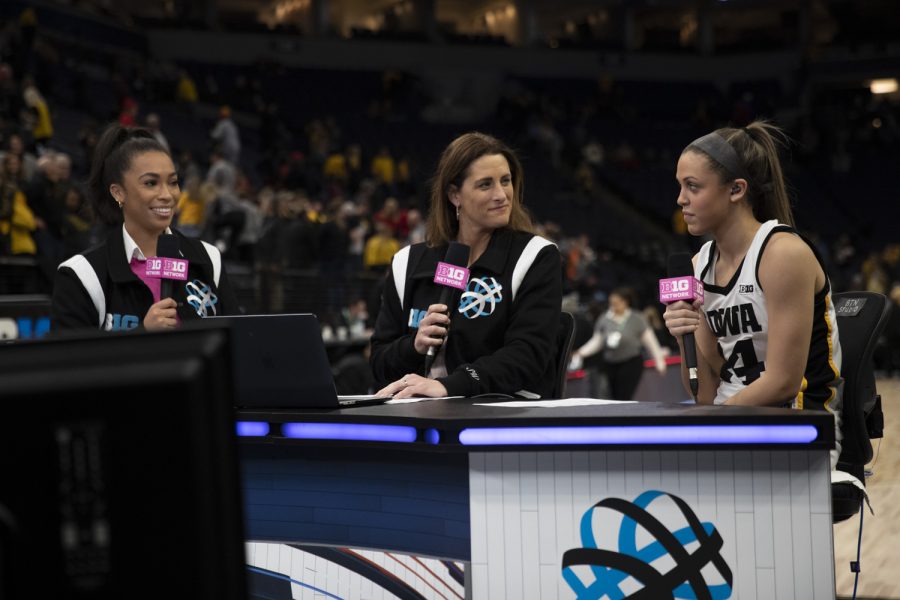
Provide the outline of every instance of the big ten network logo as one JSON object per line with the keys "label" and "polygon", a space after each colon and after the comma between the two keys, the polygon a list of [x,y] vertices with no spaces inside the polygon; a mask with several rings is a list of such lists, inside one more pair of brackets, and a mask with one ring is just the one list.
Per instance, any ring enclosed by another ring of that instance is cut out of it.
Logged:
{"label": "big ten network logo", "polygon": [[50,321],[49,317],[18,317],[16,318],[4,317],[0,319],[0,340],[29,339],[38,338],[42,337],[50,331]]}
{"label": "big ten network logo", "polygon": [[461,290],[465,290],[469,277],[469,271],[468,269],[447,263],[439,262],[435,272],[434,283],[455,288]]}
{"label": "big ten network logo", "polygon": [[704,296],[703,282],[693,277],[678,277],[659,280],[659,298],[661,303],[669,303],[681,300],[691,301],[696,298],[702,301]]}
{"label": "big ten network logo", "polygon": [[154,278],[158,278],[175,279],[185,281],[188,277],[188,261],[183,259],[168,258],[162,257],[149,257],[146,262],[146,276]]}
{"label": "big ten network logo", "polygon": [[639,495],[632,503],[620,498],[606,498],[588,509],[581,518],[580,533],[583,547],[567,550],[562,556],[562,576],[579,600],[608,598],[695,599],[723,600],[731,597],[733,584],[732,571],[722,556],[723,539],[712,523],[702,522],[683,499],[663,491],[649,490]]}

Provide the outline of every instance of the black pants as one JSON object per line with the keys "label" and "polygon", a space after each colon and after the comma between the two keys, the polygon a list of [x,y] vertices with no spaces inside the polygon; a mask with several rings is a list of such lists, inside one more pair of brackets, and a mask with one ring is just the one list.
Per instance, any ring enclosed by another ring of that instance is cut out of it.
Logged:
{"label": "black pants", "polygon": [[643,372],[643,359],[640,355],[618,363],[606,361],[606,370],[609,382],[611,399],[622,400],[631,400],[638,385]]}

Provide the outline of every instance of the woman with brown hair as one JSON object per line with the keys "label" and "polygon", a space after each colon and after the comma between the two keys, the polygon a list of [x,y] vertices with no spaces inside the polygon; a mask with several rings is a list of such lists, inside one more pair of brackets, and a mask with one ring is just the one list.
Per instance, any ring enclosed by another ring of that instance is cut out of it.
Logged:
{"label": "woman with brown hair", "polygon": [[[555,343],[561,303],[561,265],[559,251],[553,243],[534,234],[531,218],[523,205],[524,176],[517,156],[503,142],[483,133],[467,133],[455,139],[443,152],[434,177],[425,243],[406,247],[393,256],[372,341],[371,363],[377,381],[388,384],[379,393],[396,397],[523,393],[525,397],[550,396],[555,378]],[[458,303],[438,304],[442,288],[433,283],[436,265],[443,259],[451,241],[469,246],[469,281]],[[432,347],[438,348],[434,366],[424,374],[426,352]]]}
{"label": "woman with brown hair", "polygon": [[691,235],[712,237],[694,258],[694,275],[704,283],[705,300],[691,303],[680,301],[667,306],[664,317],[668,329],[681,345],[684,333],[696,334],[700,403],[782,406],[829,411],[836,416],[836,435],[840,440],[841,380],[841,353],[829,280],[815,247],[793,228],[793,219],[778,153],[781,130],[758,120],[743,128],[721,128],[688,144],[678,160],[676,176],[680,189],[677,201]]}

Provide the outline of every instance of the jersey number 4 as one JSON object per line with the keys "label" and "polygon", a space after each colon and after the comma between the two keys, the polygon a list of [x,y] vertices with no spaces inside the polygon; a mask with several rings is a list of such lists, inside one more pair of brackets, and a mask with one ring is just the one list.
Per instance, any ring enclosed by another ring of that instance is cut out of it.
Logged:
{"label": "jersey number 4", "polygon": [[[765,368],[765,363],[758,360],[752,340],[746,339],[735,343],[733,351],[722,367],[720,375],[723,380],[733,384],[735,376],[745,385],[748,385],[760,377]],[[720,344],[717,344],[720,355],[724,358],[724,353]]]}

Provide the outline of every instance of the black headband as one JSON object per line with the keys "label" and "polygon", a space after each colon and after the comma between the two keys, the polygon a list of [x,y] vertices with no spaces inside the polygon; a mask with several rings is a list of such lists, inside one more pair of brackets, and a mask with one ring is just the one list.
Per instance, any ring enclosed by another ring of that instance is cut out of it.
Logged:
{"label": "black headband", "polygon": [[743,162],[731,144],[716,132],[712,132],[695,140],[688,145],[685,150],[695,148],[701,151],[723,167],[735,178],[741,178],[747,181],[749,186],[750,180]]}

